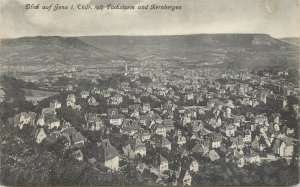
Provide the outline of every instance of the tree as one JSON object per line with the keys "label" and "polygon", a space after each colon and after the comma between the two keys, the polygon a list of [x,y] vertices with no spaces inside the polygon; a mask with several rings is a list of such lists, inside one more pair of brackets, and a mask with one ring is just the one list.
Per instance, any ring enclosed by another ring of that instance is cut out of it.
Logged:
{"label": "tree", "polygon": [[60,179],[60,185],[77,185],[81,183],[80,178],[81,180],[82,173],[87,166],[88,165],[84,162],[81,162],[75,159],[71,158],[68,158],[64,159],[64,162],[62,166],[63,167],[63,171],[61,176]]}
{"label": "tree", "polygon": [[0,175],[7,176],[7,178],[1,178],[1,182],[2,184],[11,186],[12,185],[48,185],[49,183],[49,173],[50,169],[54,162],[55,162],[56,158],[52,153],[44,151],[40,151],[35,154],[31,154],[26,156],[21,157],[15,161],[18,161],[13,165],[8,166],[7,164],[1,166],[1,171],[3,171],[4,172]]}
{"label": "tree", "polygon": [[58,109],[57,110],[57,115],[59,119],[62,119],[68,122],[74,127],[78,130],[82,131],[83,129],[82,125],[85,123],[86,123],[84,117],[84,113],[80,111],[73,110],[72,108],[68,107],[63,107]]}

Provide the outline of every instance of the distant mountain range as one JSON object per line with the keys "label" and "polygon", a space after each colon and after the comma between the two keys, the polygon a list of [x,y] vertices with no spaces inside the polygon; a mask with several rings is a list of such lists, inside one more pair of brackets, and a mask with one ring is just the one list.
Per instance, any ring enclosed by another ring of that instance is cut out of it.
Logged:
{"label": "distant mountain range", "polygon": [[1,63],[8,64],[52,64],[56,63],[87,64],[110,64],[116,62],[148,62],[159,61],[166,64],[200,64],[204,62],[220,62],[229,67],[254,67],[277,66],[298,66],[298,47],[285,40],[279,40],[271,37],[265,34],[200,34],[198,35],[153,36],[95,36],[73,37],[62,37],[56,36],[44,37],[40,36],[36,37],[28,37],[13,39],[7,39],[1,40],[1,49],[0,53],[1,59]]}

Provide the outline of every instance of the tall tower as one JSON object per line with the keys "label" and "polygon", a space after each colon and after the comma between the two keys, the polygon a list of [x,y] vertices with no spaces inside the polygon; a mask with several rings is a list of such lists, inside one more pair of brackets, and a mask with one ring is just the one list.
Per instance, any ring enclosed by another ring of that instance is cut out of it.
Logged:
{"label": "tall tower", "polygon": [[127,76],[128,74],[128,68],[127,63],[125,64],[124,75]]}

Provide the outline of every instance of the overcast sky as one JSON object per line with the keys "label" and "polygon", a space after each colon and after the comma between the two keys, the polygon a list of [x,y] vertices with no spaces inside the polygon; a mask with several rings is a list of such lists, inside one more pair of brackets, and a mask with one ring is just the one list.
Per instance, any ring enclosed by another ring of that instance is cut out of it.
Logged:
{"label": "overcast sky", "polygon": [[[278,38],[283,37],[292,37],[299,36],[300,28],[299,6],[300,0],[1,0],[1,22],[0,38],[10,38],[26,36],[47,35],[77,36],[90,35],[169,35],[186,34],[209,33],[266,33]],[[66,11],[48,12],[44,10],[25,10],[25,3],[42,4],[47,5],[53,3],[58,3],[66,5],[83,3],[95,5],[102,4],[141,5],[152,4],[165,5],[181,5],[183,10],[175,11],[142,11],[138,10],[122,11]]]}

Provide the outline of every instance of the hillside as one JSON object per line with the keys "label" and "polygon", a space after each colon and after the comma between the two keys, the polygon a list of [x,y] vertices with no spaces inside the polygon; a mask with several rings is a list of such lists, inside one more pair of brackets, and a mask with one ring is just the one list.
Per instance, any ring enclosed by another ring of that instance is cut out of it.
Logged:
{"label": "hillside", "polygon": [[276,39],[264,34],[201,34],[197,35],[160,36],[94,36],[80,37],[81,40],[91,45],[103,48],[108,50],[120,52],[124,54],[130,54],[134,55],[141,60],[156,60],[168,62],[179,63],[197,64],[205,62],[225,62],[222,64],[231,67],[251,67],[278,66],[284,65],[285,66],[297,66],[297,53],[298,51],[296,47],[285,42]]}
{"label": "hillside", "polygon": [[[160,45],[177,47],[181,46],[214,47],[218,48],[221,47],[242,47],[246,48],[257,47],[263,47],[266,49],[274,49],[282,47],[291,47],[291,46],[279,40],[273,38],[268,35],[264,34],[198,34],[194,35],[182,35],[160,36],[92,36],[80,37],[81,40],[89,43],[93,43],[93,45],[101,44],[107,45],[111,44],[128,45]],[[207,46],[201,46],[205,44]]]}
{"label": "hillside", "polygon": [[250,67],[256,67],[261,68],[267,66],[285,66],[289,67],[298,65],[298,48],[284,41],[279,40],[265,34],[200,34],[198,35],[158,36],[95,36],[73,37],[60,37],[56,36],[50,37],[31,37],[1,40],[1,63],[10,64],[52,64],[56,63],[89,64],[109,64],[117,62],[161,62],[167,65],[190,65],[213,64],[219,66],[226,66],[231,68]]}
{"label": "hillside", "polygon": [[295,46],[300,46],[300,38],[295,38],[297,37],[293,38],[280,38],[280,40]]}
{"label": "hillside", "polygon": [[116,60],[123,60],[128,58],[124,56],[121,56],[116,53],[94,47],[87,44],[74,37],[67,38],[55,36],[51,37],[28,37],[13,39],[9,39],[1,40],[1,50],[0,55],[2,58],[0,63],[13,64],[39,64],[70,63],[74,64],[85,63],[107,63],[107,61]]}

